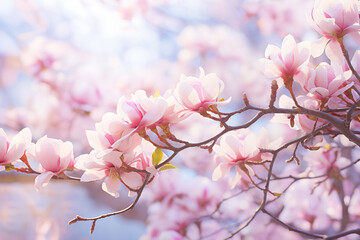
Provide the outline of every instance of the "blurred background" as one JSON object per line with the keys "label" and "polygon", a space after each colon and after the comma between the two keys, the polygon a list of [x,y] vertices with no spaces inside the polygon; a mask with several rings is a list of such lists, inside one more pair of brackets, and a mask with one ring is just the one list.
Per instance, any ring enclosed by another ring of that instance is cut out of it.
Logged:
{"label": "blurred background", "polygon": [[[251,102],[262,105],[264,99],[268,98],[270,81],[262,76],[257,60],[263,56],[268,43],[279,45],[283,37],[290,33],[298,40],[316,40],[317,36],[306,21],[313,3],[309,0],[257,0],[78,0],[7,0],[0,3],[0,126],[10,136],[25,127],[30,127],[34,142],[43,135],[73,142],[75,155],[90,152],[84,130],[93,128],[105,112],[115,111],[118,99],[123,95],[127,96],[139,89],[143,89],[151,96],[157,89],[162,94],[176,86],[181,74],[198,76],[200,66],[208,73],[215,72],[225,83],[223,98],[232,97],[231,110],[241,106],[241,96],[245,89]],[[98,221],[93,235],[89,235],[90,222],[82,222],[67,226],[68,221],[77,215],[90,217],[117,210],[127,206],[131,201],[124,190],[119,199],[115,199],[103,192],[99,183],[83,183],[60,181],[52,181],[44,191],[36,192],[33,186],[34,176],[2,171],[0,175],[0,239],[138,239],[145,231],[147,208],[145,202],[140,202],[136,209],[128,213]],[[201,172],[206,176],[210,168],[204,167],[204,162],[208,157],[187,151],[180,164],[182,168]],[[187,139],[198,139],[202,133],[194,124]]]}

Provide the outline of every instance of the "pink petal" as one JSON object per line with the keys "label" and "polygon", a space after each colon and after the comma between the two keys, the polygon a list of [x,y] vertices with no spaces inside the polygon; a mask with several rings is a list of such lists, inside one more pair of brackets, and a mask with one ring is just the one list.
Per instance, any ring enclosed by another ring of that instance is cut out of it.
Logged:
{"label": "pink petal", "polygon": [[43,168],[49,171],[55,172],[59,171],[60,157],[59,158],[60,147],[60,143],[61,141],[59,140],[48,138],[44,136],[37,141],[36,146],[36,159],[39,161]]}
{"label": "pink petal", "polygon": [[152,106],[152,109],[145,114],[141,121],[141,126],[148,126],[153,124],[160,120],[163,116],[167,108],[167,103],[164,99],[160,98],[162,99],[156,99],[155,103],[157,103]]}
{"label": "pink petal", "polygon": [[118,198],[119,197],[119,193],[117,192],[119,189],[121,185],[121,181],[117,178],[110,178],[110,177],[102,183],[102,190],[106,192],[112,196],[116,198]]}
{"label": "pink petal", "polygon": [[278,67],[272,60],[267,59],[263,58],[264,59],[260,59],[260,64],[263,66],[264,70],[264,75],[269,78],[276,78],[281,76],[281,72]]}
{"label": "pink petal", "polygon": [[109,148],[111,146],[107,138],[103,135],[95,131],[86,130],[86,135],[90,146],[94,149],[98,151],[104,150]]}
{"label": "pink petal", "polygon": [[237,158],[239,154],[240,143],[238,138],[236,135],[232,134],[227,134],[221,138],[220,145],[222,149],[231,159],[232,160],[237,159]]}
{"label": "pink petal", "polygon": [[341,48],[339,43],[334,40],[329,42],[325,49],[326,56],[333,62],[341,65],[343,61],[343,56]]}
{"label": "pink petal", "polygon": [[122,166],[122,162],[120,158],[122,154],[121,152],[117,151],[113,151],[103,156],[102,159],[104,162],[108,162],[112,164],[112,165],[116,167],[120,167]]}
{"label": "pink petal", "polygon": [[311,55],[316,58],[323,54],[326,45],[330,40],[324,37],[321,37],[321,38],[311,43]]}
{"label": "pink petal", "polygon": [[87,182],[100,180],[105,178],[106,176],[106,169],[89,169],[85,171],[81,177],[81,182]]}
{"label": "pink petal", "polygon": [[0,128],[0,164],[3,160],[3,159],[5,156],[7,152],[9,144],[8,141],[6,133]]}
{"label": "pink petal", "polygon": [[330,96],[329,91],[330,90],[320,87],[315,87],[317,88],[313,88],[308,92],[311,93],[312,93],[322,98],[326,98]]}
{"label": "pink petal", "polygon": [[295,40],[292,35],[288,34],[284,39],[282,43],[281,54],[282,58],[287,69],[291,68],[291,67],[294,63],[294,51],[297,51],[297,45]]}
{"label": "pink petal", "polygon": [[31,142],[31,133],[29,128],[25,128],[16,135],[11,141],[9,145],[8,152],[6,157],[9,162],[12,162],[22,157],[27,147],[29,147],[29,146]]}
{"label": "pink petal", "polygon": [[186,108],[192,108],[197,104],[201,102],[201,100],[198,95],[198,94],[195,90],[192,85],[189,84],[184,82],[180,82],[177,86],[176,90],[179,99]]}
{"label": "pink petal", "polygon": [[113,135],[121,135],[122,131],[126,128],[127,124],[125,124],[120,116],[116,114],[108,112],[102,117],[101,125],[103,126],[105,132],[110,134]]}
{"label": "pink petal", "polygon": [[50,180],[54,174],[54,173],[49,171],[47,172],[42,173],[35,178],[35,189],[38,191],[42,188],[47,186]]}
{"label": "pink petal", "polygon": [[126,173],[126,172],[121,174],[121,178],[127,186],[128,186],[132,189],[137,189],[141,187],[143,183],[143,180],[140,174],[133,172]]}
{"label": "pink petal", "polygon": [[272,59],[272,56],[277,56],[279,55],[281,51],[279,47],[271,44],[269,44],[266,49],[265,52],[265,57],[268,58]]}
{"label": "pink petal", "polygon": [[212,179],[213,181],[217,181],[221,178],[222,178],[228,174],[230,170],[231,166],[226,163],[223,162],[223,163],[218,164],[216,168],[215,168],[213,173],[212,175]]}
{"label": "pink petal", "polygon": [[222,81],[218,78],[216,74],[212,73],[205,76],[202,80],[202,85],[203,95],[204,99],[209,100],[215,100],[218,96],[220,92],[223,85]]}
{"label": "pink petal", "polygon": [[66,142],[61,144],[61,148],[59,154],[60,159],[59,170],[65,170],[74,159],[73,152],[73,146],[71,142],[67,141]]}

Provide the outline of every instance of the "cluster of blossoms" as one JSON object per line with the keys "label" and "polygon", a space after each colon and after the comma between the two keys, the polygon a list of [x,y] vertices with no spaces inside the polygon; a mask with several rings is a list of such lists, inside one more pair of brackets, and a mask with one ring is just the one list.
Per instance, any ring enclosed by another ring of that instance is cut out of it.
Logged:
{"label": "cluster of blossoms", "polygon": [[[312,14],[311,22],[316,30],[323,35],[319,40],[312,43],[308,42],[301,42],[297,44],[292,35],[287,35],[284,39],[281,48],[273,45],[268,46],[265,53],[266,58],[261,60],[265,69],[265,75],[270,78],[276,79],[283,83],[290,93],[293,101],[297,107],[304,107],[316,110],[323,110],[340,108],[354,104],[359,100],[359,96],[357,87],[359,80],[356,72],[352,71],[349,67],[349,62],[344,57],[343,53],[344,49],[343,38],[350,34],[356,41],[358,39],[359,29],[358,1],[337,1],[316,1]],[[323,125],[327,121],[306,116],[296,117],[298,127],[302,129],[306,132],[311,132],[315,126]],[[315,66],[309,61],[311,56],[318,57],[325,51],[332,64],[321,62]],[[357,54],[354,54],[352,61],[356,67],[357,60]],[[357,126],[358,122],[356,118],[351,124]],[[280,102],[290,103],[291,99],[287,99]],[[337,115],[342,114],[340,113],[333,114]],[[283,103],[281,107],[285,107]]]}
{"label": "cluster of blossoms", "polygon": [[[345,230],[349,227],[355,228],[360,216],[357,206],[360,167],[352,167],[359,162],[357,148],[360,144],[359,124],[360,80],[360,51],[355,52],[351,60],[344,44],[343,38],[350,36],[359,41],[359,2],[355,0],[317,0],[310,19],[315,30],[323,36],[315,42],[297,42],[291,34],[285,37],[280,48],[269,44],[261,61],[266,77],[273,79],[268,108],[254,107],[245,94],[243,98],[245,107],[230,113],[221,112],[218,107],[231,101],[220,98],[225,83],[214,73],[206,74],[201,67],[199,77],[183,75],[173,92],[169,89],[162,97],[157,90],[151,97],[143,90],[138,90],[129,97],[123,96],[117,101],[116,112],[106,112],[95,125],[95,130],[86,130],[86,137],[92,152],[75,157],[72,143],[44,136],[32,143],[32,132],[27,127],[11,138],[0,128],[0,170],[36,173],[35,188],[40,189],[48,184],[51,178],[79,180],[83,182],[102,181],[102,189],[113,197],[119,197],[119,190],[123,185],[129,192],[129,196],[136,196],[135,205],[149,183],[147,198],[150,204],[147,233],[142,239],[217,239],[229,237],[242,239],[242,235],[236,235],[254,219],[261,210],[266,214],[263,221],[270,224],[257,229],[251,229],[255,237],[262,236],[259,232],[270,232],[275,229],[271,239],[278,239],[283,233],[271,224],[278,222],[293,230],[288,223],[304,229],[296,232],[319,238],[323,237],[305,231],[331,233]],[[211,172],[188,182],[175,173],[162,171],[177,168],[170,163],[180,151],[195,147],[202,148],[214,153]],[[220,125],[221,131],[209,139],[193,143],[177,137],[173,130],[195,114],[207,120],[214,121]],[[184,48],[179,57],[187,61],[192,58],[192,47],[200,51],[194,55],[200,55],[218,48],[219,42],[236,44],[226,38],[215,42],[192,39],[196,30],[189,28],[184,31],[180,41]],[[24,59],[32,75],[48,85],[59,84],[50,70],[58,67],[59,61],[42,53],[39,59]],[[283,120],[275,116],[271,122],[284,123],[278,136],[274,133],[277,129],[261,130],[257,133],[249,128],[266,114],[282,114]],[[79,106],[96,105],[97,100],[90,100],[92,95],[96,99],[102,98],[97,88],[69,96]],[[237,58],[241,54],[223,46],[221,56],[225,59]],[[258,112],[243,124],[238,124],[237,116],[248,111]],[[282,95],[277,102],[278,85],[282,85],[290,96]],[[92,231],[97,220],[103,217],[86,219],[78,216],[70,222],[93,220]],[[236,197],[248,191],[255,192],[253,199]],[[296,195],[308,195],[311,201],[293,200]],[[283,168],[275,169],[275,161],[284,157]],[[83,175],[78,179],[68,172],[81,169]],[[321,62],[320,56],[324,51],[331,62]],[[306,165],[302,168],[296,168],[291,162]],[[209,34],[210,29],[199,27],[200,31]],[[289,233],[289,238],[296,239],[295,233]],[[279,153],[286,149],[292,150],[283,155]],[[256,212],[248,217],[249,209]],[[281,197],[285,200],[281,202],[276,200]],[[245,213],[246,219],[238,214]],[[237,227],[244,221],[244,227]],[[269,184],[276,181],[280,184]]]}
{"label": "cluster of blossoms", "polygon": [[[166,97],[162,97],[157,93],[153,96],[148,97],[145,91],[139,90],[128,99],[124,96],[119,99],[116,113],[106,113],[96,125],[96,131],[87,130],[86,134],[89,144],[93,149],[90,154],[83,154],[74,159],[72,143],[46,137],[39,138],[36,144],[31,143],[31,133],[29,129],[24,129],[9,142],[6,135],[3,131],[3,155],[1,165],[10,169],[14,168],[13,163],[17,161],[22,161],[31,169],[27,170],[41,174],[36,179],[35,183],[38,188],[47,185],[52,176],[63,177],[68,177],[63,173],[74,168],[85,171],[80,180],[85,182],[106,179],[102,186],[103,190],[115,197],[119,196],[118,191],[122,182],[132,193],[138,190],[144,185],[146,177],[151,179],[156,175],[158,170],[165,170],[173,167],[170,163],[159,165],[162,159],[161,147],[166,148],[171,145],[161,145],[169,141],[177,141],[170,131],[170,126],[197,112],[204,115],[208,110],[217,111],[217,105],[229,102],[218,98],[223,88],[223,82],[214,74],[205,74],[201,68],[199,77],[191,77],[182,76],[173,96],[168,92]],[[29,164],[27,157],[38,161],[40,166],[39,170],[35,170]],[[154,146],[158,146],[158,151]]]}

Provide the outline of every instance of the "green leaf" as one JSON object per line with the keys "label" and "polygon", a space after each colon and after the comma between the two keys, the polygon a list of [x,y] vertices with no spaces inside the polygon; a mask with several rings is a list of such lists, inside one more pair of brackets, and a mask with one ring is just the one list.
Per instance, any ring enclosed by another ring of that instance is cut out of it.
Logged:
{"label": "green leaf", "polygon": [[5,171],[8,172],[14,169],[13,167],[14,166],[10,164],[5,166]]}
{"label": "green leaf", "polygon": [[277,197],[279,197],[283,194],[282,193],[278,193],[272,192],[272,196],[273,195]]}
{"label": "green leaf", "polygon": [[153,154],[152,155],[152,162],[153,166],[155,166],[159,164],[162,160],[163,158],[163,153],[161,149],[160,148],[156,148]]}
{"label": "green leaf", "polygon": [[168,170],[173,169],[179,169],[173,165],[169,163],[167,164],[165,164],[162,168],[161,166],[160,171]]}

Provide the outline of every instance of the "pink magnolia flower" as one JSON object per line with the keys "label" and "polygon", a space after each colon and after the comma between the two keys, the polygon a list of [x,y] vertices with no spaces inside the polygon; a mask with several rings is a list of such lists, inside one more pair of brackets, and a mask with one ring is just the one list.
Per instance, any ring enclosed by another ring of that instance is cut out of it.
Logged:
{"label": "pink magnolia flower", "polygon": [[68,141],[64,142],[60,140],[51,138],[44,136],[37,141],[35,145],[33,145],[31,149],[29,149],[30,154],[39,162],[41,166],[40,170],[41,174],[36,177],[35,181],[35,185],[36,189],[47,186],[51,178],[54,176],[63,174],[66,170],[73,167],[74,165],[73,147],[72,143]]}
{"label": "pink magnolia flower", "polygon": [[349,34],[358,42],[360,42],[360,34],[359,32],[360,28],[358,11],[359,13],[359,2],[356,0],[316,0],[312,13],[311,19],[311,23],[316,31],[323,35],[320,39],[313,44],[312,49],[312,55],[315,57],[321,56],[325,48],[326,55],[333,61],[341,64],[342,58],[342,53],[341,48],[338,42],[344,35]]}
{"label": "pink magnolia flower", "polygon": [[[334,178],[339,178],[340,174],[339,170],[352,162],[350,160],[340,155],[339,149],[330,145],[331,144],[326,144],[324,147],[316,151],[309,151],[304,155],[303,159],[308,162],[309,166],[308,167],[308,171],[316,175],[329,174],[329,179],[327,180],[331,180]],[[342,174],[346,174],[346,169],[340,173]]]}
{"label": "pink magnolia flower", "polygon": [[257,145],[257,138],[255,134],[249,131],[239,131],[238,134],[232,133],[228,133],[223,136],[220,141],[220,145],[215,145],[214,148],[215,156],[215,160],[222,159],[214,170],[212,177],[213,180],[216,181],[226,176],[229,172],[231,168],[236,167],[236,175],[232,182],[235,184],[243,178],[249,178],[249,173],[253,174],[254,173],[251,167],[247,163],[247,161],[255,160],[258,156],[259,152]]}
{"label": "pink magnolia flower", "polygon": [[[331,194],[325,193],[320,187],[316,188],[313,186],[317,183],[313,180],[304,179],[303,181],[299,181],[293,184],[293,188],[290,189],[284,193],[284,197],[283,202],[285,202],[284,208],[280,215],[280,219],[287,220],[285,221],[292,222],[296,226],[305,229],[318,229],[327,228],[331,223],[331,219],[329,215],[330,210],[335,211],[340,209],[334,209],[333,201],[338,202],[338,197],[335,191]],[[341,213],[341,211],[337,213],[338,217]],[[312,192],[311,191],[312,189],[316,189]]]}
{"label": "pink magnolia flower", "polygon": [[209,106],[227,103],[231,100],[230,99],[220,102],[218,100],[219,95],[222,91],[224,87],[223,81],[218,78],[216,74],[213,73],[205,75],[204,70],[200,67],[200,74],[199,78],[193,77],[187,77],[182,74],[180,82],[177,85],[175,91],[175,96],[180,103],[187,109],[193,111],[200,111],[203,109],[207,109]]}
{"label": "pink magnolia flower", "polygon": [[2,166],[10,164],[19,159],[25,154],[26,149],[30,146],[32,135],[30,129],[28,128],[23,129],[10,140],[8,138],[6,134],[2,128],[0,128],[0,166]]}
{"label": "pink magnolia flower", "polygon": [[[295,119],[295,122],[298,127],[307,133],[309,133],[313,131],[315,127],[319,127],[327,123],[326,121],[319,118],[318,118],[303,114],[299,114]],[[307,96],[303,96],[299,98],[299,102],[303,107],[315,110],[319,110],[320,106],[319,101],[318,101],[313,98]]]}
{"label": "pink magnolia flower", "polygon": [[[142,153],[137,155],[133,154],[124,154],[117,151],[113,151],[99,158],[94,150],[89,154],[80,155],[80,156],[76,158],[75,168],[85,170],[81,178],[81,181],[85,182],[101,180],[105,180],[102,184],[102,189],[115,198],[119,197],[118,191],[123,183],[130,191],[129,196],[132,191],[139,189],[142,185],[146,174],[130,171],[126,166],[142,170],[147,170],[151,171],[151,159]],[[124,166],[124,164],[128,165]]]}
{"label": "pink magnolia flower", "polygon": [[283,78],[285,85],[288,80],[292,79],[296,81],[299,81],[304,78],[307,70],[307,67],[310,55],[310,47],[308,43],[304,42],[297,44],[293,36],[289,34],[283,40],[281,49],[274,45],[268,45],[265,52],[265,59],[261,59],[261,62],[264,64],[265,70],[264,74],[270,78]]}
{"label": "pink magnolia flower", "polygon": [[335,97],[343,93],[347,90],[352,87],[353,83],[349,83],[345,82],[351,77],[351,71],[343,72],[340,66],[329,65],[328,63],[322,62],[315,69],[311,71],[309,75],[303,83],[303,88],[308,92],[314,95],[316,99],[323,100],[327,100],[331,97]]}
{"label": "pink magnolia flower", "polygon": [[142,90],[138,90],[132,97],[130,101],[124,97],[120,98],[117,108],[117,113],[129,127],[136,130],[143,128],[148,127],[154,124],[159,120],[160,120],[166,110],[167,106],[167,102],[164,98],[160,97],[147,97],[146,93]]}
{"label": "pink magnolia flower", "polygon": [[167,102],[167,107],[162,117],[157,123],[157,124],[162,125],[175,124],[183,120],[189,116],[190,115],[185,112],[184,113],[184,108],[176,99],[173,95],[169,95],[171,94],[169,91],[165,93],[165,98]]}
{"label": "pink magnolia flower", "polygon": [[97,153],[106,154],[114,150],[121,151],[119,152],[127,153],[131,152],[134,148],[140,144],[141,140],[139,135],[135,134],[127,136],[134,130],[128,127],[128,126],[119,115],[112,113],[106,113],[103,117],[101,122],[95,124],[96,131],[87,130],[86,134],[89,144]]}

